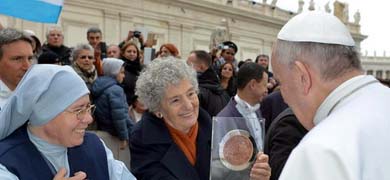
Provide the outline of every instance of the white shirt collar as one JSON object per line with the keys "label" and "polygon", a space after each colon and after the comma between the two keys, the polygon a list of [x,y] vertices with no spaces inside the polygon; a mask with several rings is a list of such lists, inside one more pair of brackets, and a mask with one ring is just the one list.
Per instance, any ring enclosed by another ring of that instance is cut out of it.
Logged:
{"label": "white shirt collar", "polygon": [[259,119],[262,119],[261,115],[258,116],[256,112],[260,108],[260,104],[258,102],[256,105],[252,106],[237,95],[235,95],[234,98],[237,103],[236,108],[240,113],[245,120],[247,126],[250,133],[255,140],[257,149],[259,150],[263,150],[264,127],[264,121]]}
{"label": "white shirt collar", "polygon": [[243,108],[243,110],[251,112],[253,112],[257,111],[260,107],[260,103],[255,104],[257,105],[252,106],[248,103],[242,99],[237,95],[235,95],[234,98],[237,103],[240,107],[241,108]]}
{"label": "white shirt collar", "polygon": [[325,99],[317,110],[313,121],[315,125],[319,124],[322,120],[326,118],[339,103],[340,102],[347,97],[363,87],[369,84],[373,83],[378,82],[374,77],[365,75],[360,75],[355,77],[354,77],[346,81],[340,85],[329,94]]}

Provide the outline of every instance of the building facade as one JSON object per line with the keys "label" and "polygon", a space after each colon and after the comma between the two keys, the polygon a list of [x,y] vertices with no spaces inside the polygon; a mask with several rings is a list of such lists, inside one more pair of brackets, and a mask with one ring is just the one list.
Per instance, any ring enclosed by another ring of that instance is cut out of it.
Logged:
{"label": "building facade", "polygon": [[377,56],[373,55],[375,56],[362,56],[361,61],[362,59],[362,66],[366,73],[367,74],[372,75],[379,79],[388,80],[390,80],[390,57],[389,57],[385,55],[381,56]]}
{"label": "building facade", "polygon": [[[242,60],[250,58],[254,59],[259,53],[270,55],[272,46],[281,27],[297,13],[278,8],[273,0],[271,4],[265,3],[255,3],[251,0],[118,0],[114,1],[108,0],[65,0],[63,10],[58,24],[64,29],[64,45],[72,46],[82,42],[87,42],[86,32],[89,27],[100,27],[103,32],[103,39],[109,44],[117,44],[125,38],[130,30],[139,30],[145,34],[154,33],[158,43],[153,47],[158,48],[161,44],[168,43],[176,44],[182,57],[186,57],[191,50],[197,49],[209,51],[211,36],[217,29],[224,29],[228,34],[228,39],[236,43],[239,48],[236,58]],[[0,15],[0,20],[5,27],[13,27],[19,29],[28,29],[34,31],[43,43],[46,39],[45,35],[48,24],[37,23]],[[358,46],[367,37],[360,33],[360,26],[358,21],[350,22],[344,20]],[[303,1],[297,1],[300,5],[298,12],[302,11]],[[367,63],[363,63],[365,68]]]}

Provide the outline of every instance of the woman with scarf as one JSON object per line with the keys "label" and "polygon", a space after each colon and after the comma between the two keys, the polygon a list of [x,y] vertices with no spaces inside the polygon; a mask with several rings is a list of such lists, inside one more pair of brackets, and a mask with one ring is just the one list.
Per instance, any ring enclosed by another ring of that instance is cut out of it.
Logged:
{"label": "woman with scarf", "polygon": [[[135,125],[131,133],[130,140],[131,165],[133,174],[140,180],[158,180],[162,179],[169,180],[204,180],[209,179],[210,174],[212,121],[210,116],[206,111],[199,107],[198,90],[198,84],[195,70],[187,64],[184,60],[171,57],[151,62],[141,74],[137,83],[136,93],[148,109],[143,115],[141,120]],[[262,174],[269,174],[270,170],[267,162],[256,161],[253,166],[251,173],[252,180],[264,180],[269,179]]]}
{"label": "woman with scarf", "polygon": [[97,78],[98,76],[97,71],[94,65],[95,58],[94,57],[94,49],[88,44],[78,44],[74,49],[72,53],[73,61],[72,67],[81,78],[83,79],[87,86],[90,91],[92,86],[92,85]]}

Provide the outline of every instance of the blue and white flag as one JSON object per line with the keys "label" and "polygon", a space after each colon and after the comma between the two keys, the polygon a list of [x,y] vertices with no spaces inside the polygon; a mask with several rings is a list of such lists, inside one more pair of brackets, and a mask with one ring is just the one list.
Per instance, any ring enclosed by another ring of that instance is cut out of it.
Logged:
{"label": "blue and white flag", "polygon": [[61,12],[64,0],[0,0],[0,14],[2,14],[19,18],[32,21],[46,23],[57,23],[59,17]]}

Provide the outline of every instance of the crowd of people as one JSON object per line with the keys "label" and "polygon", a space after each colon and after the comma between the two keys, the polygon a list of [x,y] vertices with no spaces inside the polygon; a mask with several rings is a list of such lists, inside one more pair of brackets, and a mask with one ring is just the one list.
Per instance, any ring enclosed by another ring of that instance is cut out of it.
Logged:
{"label": "crowd of people", "polygon": [[[97,27],[88,28],[86,35],[87,43],[81,43],[73,47],[64,46],[64,35],[60,26],[48,26],[45,44],[30,31],[21,31],[10,28],[0,29],[0,179],[171,179],[184,179],[203,180],[212,177],[225,180],[246,178],[231,174],[227,176],[210,171],[214,161],[211,154],[212,126],[212,117],[242,117],[253,129],[252,136],[259,149],[248,169],[247,174],[250,180],[303,179],[354,179],[390,179],[390,174],[387,170],[390,166],[390,145],[385,141],[389,138],[390,122],[386,115],[386,109],[390,104],[390,89],[371,76],[364,75],[354,40],[345,25],[333,15],[320,12],[306,12],[294,17],[283,26],[272,49],[272,55],[262,54],[247,60],[238,60],[235,56],[239,48],[233,41],[225,41],[209,52],[202,50],[194,50],[185,58],[175,45],[167,42],[158,48],[145,41],[143,33],[131,30],[123,41],[108,45],[103,41],[102,31]],[[144,64],[144,48],[157,48],[153,61]],[[273,72],[269,67],[272,62]]]}

